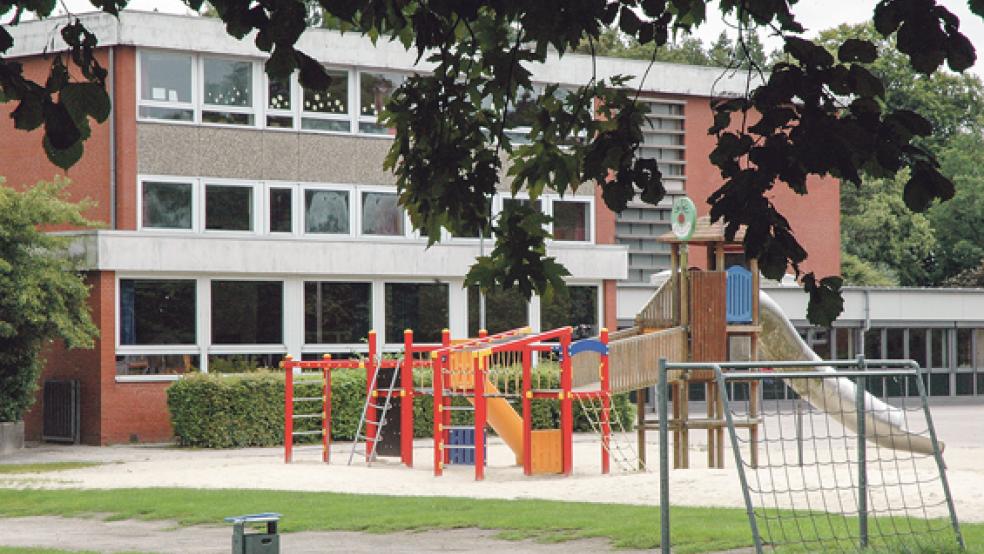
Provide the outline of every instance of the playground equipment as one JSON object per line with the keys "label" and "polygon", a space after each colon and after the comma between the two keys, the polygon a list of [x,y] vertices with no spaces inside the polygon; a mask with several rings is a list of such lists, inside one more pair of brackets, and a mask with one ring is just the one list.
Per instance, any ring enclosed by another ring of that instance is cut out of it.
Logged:
{"label": "playground equipment", "polygon": [[[478,338],[453,341],[446,329],[439,344],[415,344],[412,330],[405,330],[402,354],[396,359],[381,358],[375,332],[368,333],[368,356],[363,360],[337,360],[295,361],[289,357],[282,363],[286,373],[285,412],[285,462],[292,462],[295,437],[321,436],[322,461],[330,461],[332,371],[344,369],[366,369],[367,390],[364,405],[348,460],[351,464],[357,453],[369,464],[381,455],[397,455],[407,467],[413,466],[413,398],[432,396],[434,411],[434,475],[442,475],[445,465],[453,461],[474,463],[476,480],[485,478],[485,426],[490,426],[515,453],[517,463],[523,466],[525,474],[558,473],[567,475],[572,472],[573,402],[577,400],[592,427],[601,435],[602,473],[610,472],[611,452],[622,465],[628,457],[623,448],[612,439],[611,398],[606,330],[602,330],[601,338],[573,341],[570,326],[539,333],[523,328],[492,335],[481,333]],[[560,401],[560,427],[556,429],[532,429],[532,402],[543,400]],[[592,354],[595,385],[573,388],[573,361]],[[296,384],[321,384],[320,396],[295,395]],[[321,427],[294,431],[295,420],[317,420]],[[452,413],[472,413],[472,422],[453,424]],[[509,399],[520,403],[522,415],[513,408]],[[471,456],[455,455],[465,450],[471,451]]]}

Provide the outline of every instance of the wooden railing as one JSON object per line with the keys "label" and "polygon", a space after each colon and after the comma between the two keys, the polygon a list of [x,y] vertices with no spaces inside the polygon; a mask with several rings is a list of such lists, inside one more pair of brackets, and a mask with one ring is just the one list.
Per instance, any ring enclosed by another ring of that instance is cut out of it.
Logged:
{"label": "wooden railing", "polygon": [[635,326],[643,328],[668,328],[678,325],[677,314],[675,307],[677,300],[673,279],[669,279],[657,290],[635,318]]}
{"label": "wooden railing", "polygon": [[[654,385],[659,381],[658,360],[662,357],[670,361],[686,361],[687,349],[687,334],[683,328],[673,328],[642,335],[638,335],[609,341],[610,381],[612,392],[626,392]],[[573,388],[596,385],[599,381],[599,354],[583,353],[573,357]]]}

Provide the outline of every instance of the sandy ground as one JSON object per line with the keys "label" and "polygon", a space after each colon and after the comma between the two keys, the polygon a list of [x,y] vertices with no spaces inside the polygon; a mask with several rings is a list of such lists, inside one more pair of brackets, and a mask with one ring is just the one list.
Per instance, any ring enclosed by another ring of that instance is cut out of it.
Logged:
{"label": "sandy ground", "polygon": [[[385,458],[368,468],[364,464],[346,465],[349,444],[334,444],[331,465],[321,464],[319,450],[297,452],[294,464],[283,464],[283,449],[196,450],[157,445],[100,447],[44,445],[26,449],[1,463],[23,463],[73,460],[103,462],[97,467],[41,474],[0,475],[0,487],[27,488],[106,488],[161,487],[235,488],[516,499],[529,498],[652,505],[658,504],[658,433],[650,432],[647,443],[648,470],[644,472],[630,471],[614,462],[612,475],[600,475],[600,444],[596,435],[577,435],[575,442],[575,471],[573,477],[548,476],[524,477],[508,448],[494,437],[490,442],[486,481],[476,482],[471,466],[448,466],[440,479],[433,476],[431,440],[417,440],[414,447],[415,465],[411,470]],[[764,469],[747,473],[753,487],[767,492],[752,499],[757,503],[805,509],[852,503],[854,466],[825,463],[851,457],[852,440],[810,442],[805,442],[806,470]],[[984,522],[984,404],[942,404],[932,407],[939,438],[946,443],[945,461],[958,515],[962,521]],[[914,459],[899,452],[870,449],[873,508],[901,514],[943,516],[947,513],[933,458]],[[705,432],[692,432],[690,453],[692,469],[671,471],[671,498],[673,505],[743,507],[742,493],[731,449],[725,453],[726,469],[706,468]],[[768,419],[764,435],[784,438],[782,450],[774,446],[762,460],[796,460],[792,417],[781,420]],[[635,448],[635,433],[620,435],[616,441],[627,451]],[[821,437],[822,420],[807,419],[806,428]],[[919,492],[932,507],[924,512],[914,500]]]}

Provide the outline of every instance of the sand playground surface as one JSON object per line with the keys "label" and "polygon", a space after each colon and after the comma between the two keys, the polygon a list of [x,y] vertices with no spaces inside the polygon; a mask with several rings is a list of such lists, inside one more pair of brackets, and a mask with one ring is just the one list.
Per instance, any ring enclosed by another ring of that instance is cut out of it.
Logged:
{"label": "sand playground surface", "polygon": [[[349,443],[333,444],[331,465],[320,463],[320,450],[296,451],[294,464],[284,464],[282,448],[207,450],[178,448],[172,445],[140,445],[104,447],[39,445],[4,459],[1,463],[37,463],[61,461],[102,462],[94,467],[49,473],[0,475],[0,488],[71,488],[94,489],[160,487],[262,489],[369,494],[516,499],[540,499],[649,505],[658,505],[658,434],[650,431],[647,442],[648,469],[644,472],[629,471],[613,462],[611,475],[600,475],[600,443],[596,434],[575,435],[574,476],[524,477],[511,451],[495,437],[490,438],[488,467],[485,480],[476,483],[472,466],[447,466],[442,477],[432,476],[432,440],[419,438],[415,443],[413,468],[402,467],[396,459],[382,458],[370,467],[361,462],[348,466]],[[984,403],[946,404],[934,405],[932,410],[939,438],[946,443],[944,458],[960,521],[984,522]],[[671,504],[681,506],[744,507],[732,451],[725,452],[725,469],[707,469],[703,432],[691,432],[691,469],[670,471]],[[871,463],[876,480],[882,471],[904,482],[935,477],[935,464],[931,458],[895,464],[890,454],[885,464]],[[821,479],[828,485],[835,479],[842,488],[851,479],[852,469],[845,465],[830,475],[815,471],[806,481]],[[876,501],[891,507],[912,492],[900,487],[888,487]],[[780,502],[803,510],[810,499],[789,495]],[[924,488],[927,505],[943,499],[934,486]],[[618,436],[622,446],[635,446],[635,432]],[[751,472],[749,479],[760,485],[771,477]],[[929,516],[945,516],[945,505],[931,509]],[[771,479],[783,478],[773,471]]]}

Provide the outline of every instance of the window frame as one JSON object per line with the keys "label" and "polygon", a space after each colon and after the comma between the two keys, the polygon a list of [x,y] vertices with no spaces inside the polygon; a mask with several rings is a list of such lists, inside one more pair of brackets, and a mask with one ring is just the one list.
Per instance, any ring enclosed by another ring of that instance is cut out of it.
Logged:
{"label": "window frame", "polygon": [[[138,191],[136,202],[137,218],[137,231],[143,231],[165,233],[192,234],[201,232],[198,215],[201,210],[199,195],[200,182],[199,178],[191,178],[169,175],[139,175],[137,179]],[[148,227],[144,219],[144,185],[149,182],[154,183],[185,184],[191,184],[191,228],[180,228]]]}
{"label": "window frame", "polygon": [[[447,290],[447,306],[448,310],[447,321],[444,328],[450,329],[453,318],[453,305],[454,291],[452,290],[454,281],[446,279],[429,280],[418,278],[408,277],[406,278],[386,278],[378,281],[379,293],[382,300],[378,313],[383,317],[379,323],[382,333],[380,343],[381,347],[380,351],[396,349],[403,346],[403,336],[401,332],[398,337],[389,337],[386,332],[386,323],[390,316],[386,309],[386,285],[444,285]],[[440,344],[440,341],[433,343],[421,343],[415,336],[414,341],[420,344]],[[377,313],[374,306],[373,315]],[[376,336],[380,336],[379,329]],[[467,306],[467,298],[464,305]]]}
{"label": "window frame", "polygon": [[[357,124],[357,110],[353,101],[357,95],[356,84],[352,73],[357,73],[353,68],[328,64],[321,64],[327,72],[346,73],[347,106],[348,110],[346,114],[329,114],[304,110],[304,89],[298,81],[297,89],[297,105],[295,109],[297,114],[296,127],[301,133],[311,133],[345,135],[351,135],[356,134]],[[328,121],[347,121],[349,125],[348,131],[313,129],[303,127],[304,118]]]}
{"label": "window frame", "polygon": [[[258,62],[252,58],[230,55],[211,55],[203,53],[192,55],[198,60],[196,72],[198,76],[197,85],[200,89],[197,93],[197,119],[201,125],[239,129],[250,128],[265,128],[265,115],[259,104],[257,91],[260,83],[266,81],[258,77],[260,73],[265,74],[262,68],[258,68]],[[236,62],[244,62],[249,64],[251,69],[250,79],[251,95],[249,106],[230,106],[207,104],[205,100],[205,67],[208,59]],[[237,124],[205,121],[204,116],[205,112],[225,112],[233,114],[244,114],[253,116],[253,124]],[[261,126],[261,116],[264,120]]]}
{"label": "window frame", "polygon": [[[203,356],[215,354],[227,355],[246,354],[286,354],[288,348],[286,343],[288,326],[288,280],[283,276],[277,277],[264,274],[230,276],[226,275],[211,276],[204,279],[208,289],[208,313],[207,322],[202,327],[204,344]],[[280,325],[281,343],[258,343],[240,344],[218,343],[213,342],[212,330],[214,322],[214,316],[212,308],[212,287],[215,282],[242,282],[279,283],[281,287],[281,320]]]}
{"label": "window frame", "polygon": [[[356,236],[357,225],[356,221],[357,213],[356,205],[357,199],[352,198],[356,193],[356,187],[348,185],[312,183],[303,183],[298,187],[300,191],[298,202],[299,203],[298,234],[307,239],[331,240],[343,237],[351,238]],[[307,231],[307,194],[308,190],[319,191],[331,191],[344,192],[349,194],[348,233],[320,233]]]}
{"label": "window frame", "polygon": [[[300,124],[301,119],[300,112],[301,108],[300,104],[302,91],[298,79],[298,73],[293,71],[289,77],[288,85],[290,96],[291,110],[274,109],[269,106],[270,94],[270,84],[271,80],[268,74],[261,69],[262,93],[263,98],[260,103],[260,110],[262,114],[262,121],[260,126],[265,130],[279,132],[312,132],[308,130],[302,130]],[[268,120],[270,116],[277,117],[290,117],[292,122],[291,127],[277,127],[268,125]],[[258,123],[261,118],[257,118]]]}
{"label": "window frame", "polygon": [[[370,133],[362,131],[361,126],[363,123],[378,124],[378,118],[370,116],[363,116],[361,112],[362,106],[362,88],[361,83],[363,74],[398,74],[403,76],[403,82],[414,74],[390,69],[380,69],[359,66],[354,68],[353,72],[356,76],[355,91],[355,118],[353,134],[364,137],[386,138],[391,139],[395,136],[388,133]],[[398,88],[402,82],[397,85]]]}
{"label": "window frame", "polygon": [[[138,48],[136,55],[136,84],[135,91],[137,108],[136,113],[138,122],[160,122],[179,125],[200,125],[200,110],[198,104],[198,61],[199,57],[196,53],[184,51],[159,48]],[[142,99],[142,92],[144,77],[144,62],[143,57],[144,53],[155,53],[188,56],[191,62],[190,69],[190,101],[186,103],[168,101],[148,100]],[[141,115],[140,107],[186,110],[190,110],[192,114],[191,120],[178,120],[158,118]]]}
{"label": "window frame", "polygon": [[[541,199],[548,200],[548,214],[553,219],[555,212],[554,203],[578,203],[586,205],[586,224],[588,227],[585,240],[567,240],[552,238],[547,241],[553,243],[577,245],[583,245],[594,244],[596,239],[596,232],[595,201],[594,196],[581,196],[569,195],[562,197],[558,195],[549,195],[545,198],[541,196]],[[547,226],[548,231],[553,235],[555,226],[555,222],[551,221]]]}
{"label": "window frame", "polygon": [[[261,233],[275,237],[297,237],[300,233],[300,227],[298,211],[298,200],[300,187],[295,183],[291,183],[272,181],[264,181],[261,186],[263,198],[262,205],[263,209],[262,216],[262,225]],[[287,190],[291,192],[291,231],[276,231],[272,230],[272,220],[270,210],[271,208],[270,195],[273,190]]]}
{"label": "window frame", "polygon": [[378,283],[369,276],[348,278],[333,276],[329,278],[319,278],[315,276],[302,278],[300,282],[302,293],[302,300],[300,317],[301,321],[300,330],[301,335],[302,353],[341,351],[350,351],[354,352],[360,349],[364,350],[368,347],[364,342],[348,343],[325,343],[307,342],[306,337],[307,331],[305,318],[306,314],[306,298],[304,298],[304,287],[309,283],[354,284],[369,285],[369,299],[368,303],[369,313],[369,331],[375,330],[374,319],[376,311],[376,298],[375,289]]}
{"label": "window frame", "polygon": [[[376,240],[409,239],[423,239],[417,230],[413,229],[407,211],[398,204],[399,194],[394,186],[376,185],[360,185],[352,188],[357,196],[356,214],[357,218],[355,230],[355,237]],[[397,199],[397,207],[400,211],[403,219],[403,233],[390,235],[384,234],[372,234],[363,232],[363,193],[382,193],[395,195]],[[442,229],[442,239],[445,237]]]}
{"label": "window frame", "polygon": [[[267,203],[265,198],[259,198],[265,189],[260,182],[221,178],[201,178],[201,184],[199,188],[200,201],[199,206],[199,228],[202,235],[236,235],[243,236],[260,234],[264,221],[263,215]],[[233,230],[207,229],[207,193],[209,185],[224,187],[236,187],[249,188],[251,192],[251,199],[250,230]],[[260,195],[256,191],[261,191]]]}

